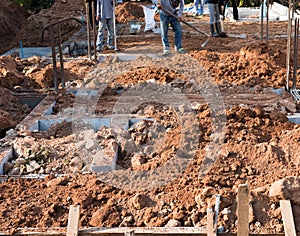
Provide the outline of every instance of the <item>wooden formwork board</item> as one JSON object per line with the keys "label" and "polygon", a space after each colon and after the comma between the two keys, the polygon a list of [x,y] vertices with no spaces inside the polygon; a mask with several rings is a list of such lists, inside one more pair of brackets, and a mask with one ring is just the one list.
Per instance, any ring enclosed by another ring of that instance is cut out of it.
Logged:
{"label": "wooden formwork board", "polygon": [[[192,227],[131,227],[109,228],[96,228],[88,228],[79,230],[78,233],[79,236],[124,236],[130,234],[137,236],[165,236],[167,235],[180,236],[188,235],[207,236],[207,232],[204,228]],[[14,235],[26,235],[31,236],[35,235],[46,236],[67,236],[67,228],[28,228],[26,229],[20,229],[15,231]],[[249,236],[284,236],[284,234],[251,234],[250,232]],[[236,236],[236,233],[219,233],[216,235],[227,236]],[[6,233],[1,233],[0,231],[0,236],[8,235]],[[300,236],[298,233],[297,236]]]}

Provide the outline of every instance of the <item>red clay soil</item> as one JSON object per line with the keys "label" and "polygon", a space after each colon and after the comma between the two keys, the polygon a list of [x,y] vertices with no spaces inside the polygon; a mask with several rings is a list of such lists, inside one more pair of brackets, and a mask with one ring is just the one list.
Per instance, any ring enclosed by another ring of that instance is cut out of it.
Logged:
{"label": "red clay soil", "polygon": [[[191,101],[193,110],[188,110],[184,105],[168,106],[158,102],[121,107],[129,110],[131,114],[154,119],[153,123],[139,123],[128,131],[120,134],[113,130],[103,128],[94,133],[79,124],[77,135],[72,130],[72,124],[67,122],[53,126],[46,132],[17,129],[14,141],[7,137],[0,140],[2,148],[14,146],[19,158],[6,164],[5,170],[26,174],[30,173],[49,174],[45,179],[9,179],[0,183],[0,231],[10,233],[16,232],[18,228],[37,227],[67,227],[69,205],[80,204],[80,227],[171,226],[207,226],[206,208],[215,204],[215,194],[221,194],[221,212],[218,226],[223,226],[226,232],[236,232],[236,199],[237,189],[240,184],[248,183],[251,191],[250,232],[255,233],[283,233],[283,226],[279,202],[269,198],[269,188],[272,183],[287,176],[299,176],[299,154],[300,126],[289,121],[286,115],[300,111],[300,106],[283,88],[282,95],[271,92],[273,88],[282,89],[285,85],[285,70],[286,39],[270,39],[267,45],[256,38],[259,34],[259,23],[225,21],[225,28],[229,34],[245,34],[247,38],[211,38],[204,49],[200,45],[206,39],[184,25],[183,44],[188,51],[187,55],[174,55],[170,57],[155,59],[143,56],[134,61],[123,61],[108,57],[98,63],[90,61],[85,57],[65,63],[67,87],[72,89],[81,88],[96,88],[104,83],[109,84],[96,106],[96,114],[109,115],[125,98],[126,91],[142,97],[141,89],[148,86],[156,88],[156,93],[170,85],[176,93],[184,94]],[[0,97],[0,119],[3,130],[14,127],[29,112],[28,107],[19,105],[12,92],[29,91],[55,95],[57,103],[53,114],[69,114],[71,106],[75,105],[75,96],[64,91],[53,92],[52,70],[49,61],[36,57],[28,59],[0,57],[0,83],[3,88]],[[142,31],[139,35],[129,35],[128,24],[120,17],[134,18],[142,21],[142,14],[135,4],[127,2],[116,7],[120,14],[119,22],[124,23],[122,37],[118,38],[120,52],[151,50],[161,52],[161,36]],[[48,23],[61,17],[78,16],[84,9],[83,4],[79,1],[56,1],[53,7],[27,19],[27,25],[23,27],[22,34],[27,45],[37,46],[40,35],[31,32],[38,32]],[[91,154],[97,154],[100,148],[111,157],[113,141],[119,142],[121,154],[118,164],[125,169],[99,176],[86,172],[91,162]],[[165,169],[161,176],[169,178],[177,163],[175,157],[179,154],[191,157],[185,169],[172,179],[165,179],[165,185],[139,190],[140,185],[156,180],[159,176],[145,177],[136,174],[143,170],[151,173]],[[206,82],[205,78],[210,78],[212,85],[217,86],[219,94],[214,94],[225,107],[216,112],[205,102],[198,100],[200,88]],[[286,22],[270,22],[270,35],[285,35]],[[208,18],[195,19],[187,16],[196,26],[208,32]],[[293,205],[296,230],[300,233],[300,205]],[[207,170],[198,172],[208,161],[213,161]],[[161,129],[166,132],[156,137],[152,136]],[[191,75],[187,73],[194,70],[194,63],[200,67]],[[29,168],[32,163],[39,165],[33,170]],[[56,173],[69,175],[55,178]],[[191,138],[182,141],[184,134]],[[182,147],[189,152],[181,154]],[[94,137],[91,143],[87,136]],[[122,88],[123,94],[116,93]],[[204,77],[207,71],[211,76]],[[214,142],[217,146],[209,146]]]}

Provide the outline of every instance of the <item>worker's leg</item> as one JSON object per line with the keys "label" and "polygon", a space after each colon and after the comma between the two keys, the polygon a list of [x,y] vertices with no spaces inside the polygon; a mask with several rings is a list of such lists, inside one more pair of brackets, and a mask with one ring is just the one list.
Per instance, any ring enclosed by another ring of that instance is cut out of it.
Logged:
{"label": "worker's leg", "polygon": [[211,36],[216,37],[214,36],[218,36],[217,35],[215,31],[215,5],[217,4],[213,4],[209,3],[208,4],[207,3],[209,12],[210,20],[210,28]]}
{"label": "worker's leg", "polygon": [[102,46],[103,48],[103,44],[104,30],[105,24],[102,23],[104,22],[99,21],[99,25],[97,39],[96,43],[98,52],[100,49],[101,51]]}
{"label": "worker's leg", "polygon": [[231,0],[232,5],[233,9],[233,16],[234,20],[238,20],[239,19],[238,15],[237,0]]}
{"label": "worker's leg", "polygon": [[204,1],[206,0],[199,0],[200,2],[200,10],[199,8],[200,15],[203,15],[204,13],[204,3],[205,5]]}
{"label": "worker's leg", "polygon": [[199,9],[199,0],[194,0],[194,15],[198,15]]}
{"label": "worker's leg", "polygon": [[181,24],[176,17],[170,16],[170,22],[172,27],[175,34],[175,50],[177,51],[182,48],[182,28]]}
{"label": "worker's leg", "polygon": [[110,49],[113,49],[113,45],[114,33],[113,18],[109,18],[111,19],[107,19],[106,24],[107,22],[107,29],[108,35],[107,40],[107,44]]}
{"label": "worker's leg", "polygon": [[221,23],[219,9],[218,4],[214,4],[214,10],[215,22],[215,26],[216,32],[218,35],[222,32]]}
{"label": "worker's leg", "polygon": [[169,16],[163,15],[161,12],[160,15],[160,21],[161,35],[163,47],[164,51],[170,50],[170,47],[168,37],[168,30],[169,20]]}

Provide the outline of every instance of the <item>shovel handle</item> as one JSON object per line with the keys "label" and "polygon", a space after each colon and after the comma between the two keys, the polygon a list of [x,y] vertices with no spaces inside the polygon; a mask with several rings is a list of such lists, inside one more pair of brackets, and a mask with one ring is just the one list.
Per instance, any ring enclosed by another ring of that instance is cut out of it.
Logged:
{"label": "shovel handle", "polygon": [[[210,37],[210,35],[205,32],[198,29],[193,26],[187,22],[183,20],[180,20],[180,21],[196,31],[202,34],[207,37]],[[169,11],[165,9],[163,9],[163,10],[172,16],[178,19],[180,18]]]}

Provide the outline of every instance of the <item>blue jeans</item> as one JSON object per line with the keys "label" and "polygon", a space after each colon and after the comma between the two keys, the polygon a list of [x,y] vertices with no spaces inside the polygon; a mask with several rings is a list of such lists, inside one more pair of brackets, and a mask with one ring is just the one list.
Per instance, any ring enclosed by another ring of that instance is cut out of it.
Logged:
{"label": "blue jeans", "polygon": [[107,29],[107,43],[109,46],[113,46],[114,29],[113,26],[113,18],[109,18],[111,19],[107,19],[99,21],[99,25],[97,39],[96,45],[101,47],[104,46],[104,32],[105,26]]}
{"label": "blue jeans", "polygon": [[160,14],[160,20],[161,34],[162,42],[164,50],[170,50],[170,47],[168,38],[168,34],[169,22],[175,34],[175,49],[176,51],[181,48],[182,48],[182,28],[181,24],[176,17],[172,16],[165,15],[161,13]]}
{"label": "blue jeans", "polygon": [[194,6],[195,14],[202,15],[204,14],[204,0],[194,0]]}
{"label": "blue jeans", "polygon": [[220,16],[219,11],[218,4],[212,4],[208,3],[207,5],[208,5],[209,14],[210,18],[210,24],[212,24],[219,23],[220,21]]}

